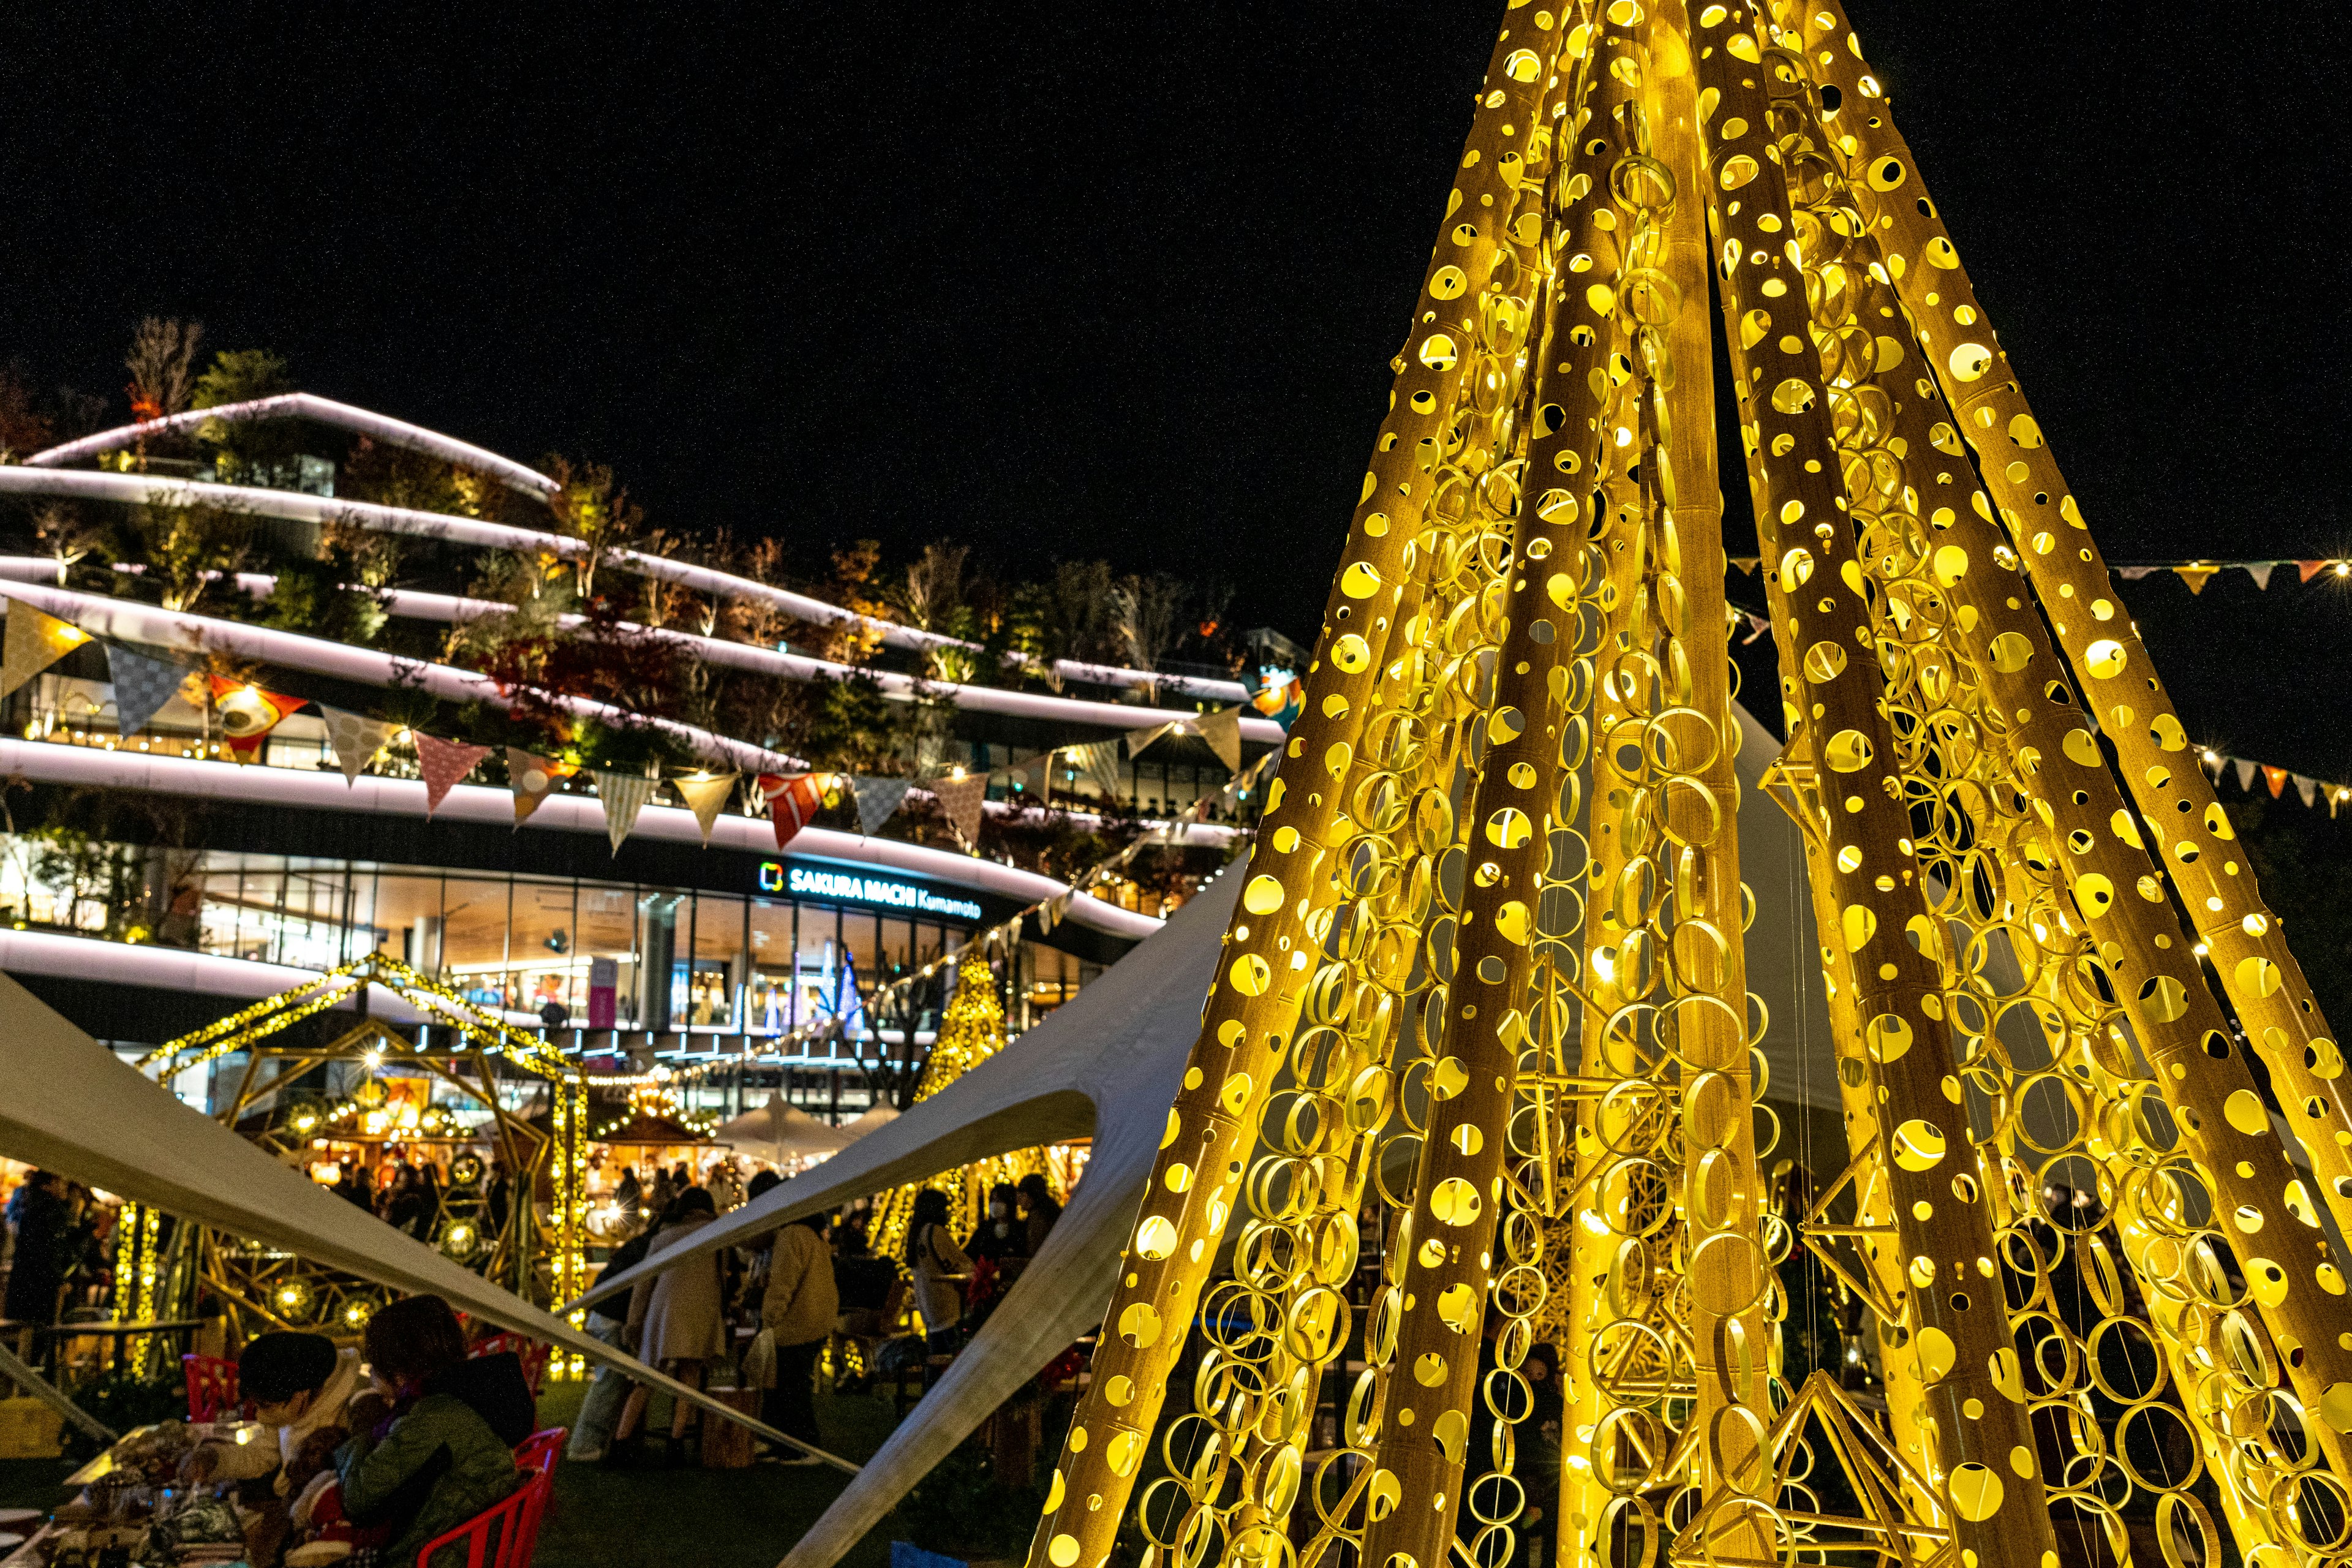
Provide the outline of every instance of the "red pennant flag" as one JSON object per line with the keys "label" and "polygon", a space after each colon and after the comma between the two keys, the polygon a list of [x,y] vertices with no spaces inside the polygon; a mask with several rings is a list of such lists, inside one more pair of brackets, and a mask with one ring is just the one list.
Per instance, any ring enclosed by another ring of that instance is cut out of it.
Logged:
{"label": "red pennant flag", "polygon": [[257,687],[213,675],[208,677],[215,712],[220,721],[224,741],[233,760],[241,764],[257,760],[271,731],[285,718],[307,704],[306,699],[271,692]]}
{"label": "red pennant flag", "polygon": [[2325,560],[2296,561],[2301,582],[2306,584],[2328,567],[2330,563]]}
{"label": "red pennant flag", "polygon": [[822,792],[817,774],[784,775],[762,773],[756,778],[754,786],[770,809],[777,849],[782,850],[814,817],[821,803]]}
{"label": "red pennant flag", "polygon": [[2262,765],[2263,775],[2273,798],[2280,797],[2290,775],[2285,768]]}
{"label": "red pennant flag", "polygon": [[428,818],[453,789],[490,751],[490,747],[444,741],[419,731],[412,731],[427,792]]}

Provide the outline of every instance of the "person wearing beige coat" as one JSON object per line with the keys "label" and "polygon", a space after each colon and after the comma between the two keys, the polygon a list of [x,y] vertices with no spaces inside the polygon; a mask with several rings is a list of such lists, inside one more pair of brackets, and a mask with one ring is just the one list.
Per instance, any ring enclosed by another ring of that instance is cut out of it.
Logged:
{"label": "person wearing beige coat", "polygon": [[[716,1257],[696,1258],[637,1284],[631,1295],[624,1340],[640,1359],[697,1388],[702,1384],[705,1363],[726,1354],[727,1336],[724,1293]],[[653,1237],[647,1258],[686,1245],[716,1217],[715,1203],[707,1190],[691,1186],[677,1200],[678,1215]],[[616,1443],[635,1438],[642,1423],[651,1392],[641,1384],[632,1390],[615,1431]],[[682,1398],[676,1402],[670,1435],[674,1450],[686,1435],[690,1407]]]}
{"label": "person wearing beige coat", "polygon": [[[824,1236],[831,1217],[822,1212],[788,1223],[775,1234],[761,1308],[762,1327],[772,1332],[776,1355],[776,1384],[763,1397],[762,1418],[784,1434],[813,1445],[820,1442],[811,1393],[816,1361],[832,1331],[838,1314],[838,1296],[831,1251]],[[803,1456],[787,1458],[785,1463],[815,1463],[812,1458]]]}

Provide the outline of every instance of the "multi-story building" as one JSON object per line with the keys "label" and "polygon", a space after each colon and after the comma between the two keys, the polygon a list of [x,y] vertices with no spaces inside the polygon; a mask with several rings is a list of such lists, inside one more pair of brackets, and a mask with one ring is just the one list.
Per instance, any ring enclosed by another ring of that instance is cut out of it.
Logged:
{"label": "multi-story building", "polygon": [[[1238,680],[1083,664],[971,672],[992,656],[949,637],[863,618],[795,590],[657,552],[584,544],[546,478],[488,452],[381,416],[299,395],[200,417],[274,422],[300,460],[279,465],[283,486],[218,482],[216,470],[154,456],[199,416],[110,432],[0,468],[0,502],[25,553],[0,560],[10,654],[0,760],[0,964],[102,1040],[143,1048],[365,952],[387,953],[592,1061],[740,1064],[701,1079],[733,1100],[770,1083],[852,1110],[868,1099],[859,1067],[920,1052],[950,974],[894,985],[989,928],[1006,928],[1000,967],[1014,1026],[1058,1004],[1153,928],[1193,876],[1218,864],[1252,812],[1237,780],[1282,734]],[[548,566],[593,561],[611,598],[642,585],[762,607],[765,640],[619,620],[625,633],[739,681],[851,683],[874,700],[920,707],[932,719],[907,809],[871,833],[858,831],[864,793],[895,789],[781,749],[775,735],[731,733],[724,708],[702,727],[443,657],[447,628],[509,612],[472,591],[489,553]],[[520,700],[652,733],[701,771],[673,775],[623,832],[609,814],[621,767],[554,777],[525,821],[504,747],[487,747],[470,783],[439,778],[465,733],[434,735],[443,715],[509,710]],[[205,573],[203,562],[78,555],[74,542],[160,515],[223,517],[268,541],[280,572]],[[282,609],[352,537],[398,540],[409,547],[395,582],[324,586],[365,591],[361,629],[325,635]],[[438,510],[337,493],[339,468],[357,451],[393,451],[486,503]],[[974,773],[990,779],[977,849],[945,830],[926,785]],[[1166,841],[1158,876],[1081,873],[1140,831]],[[818,813],[784,843],[761,798],[803,773],[811,782],[774,805]],[[854,668],[810,649],[845,623],[873,652]],[[688,797],[730,773],[741,781],[704,826]],[[1134,757],[1118,742],[1155,729],[1160,737]]]}

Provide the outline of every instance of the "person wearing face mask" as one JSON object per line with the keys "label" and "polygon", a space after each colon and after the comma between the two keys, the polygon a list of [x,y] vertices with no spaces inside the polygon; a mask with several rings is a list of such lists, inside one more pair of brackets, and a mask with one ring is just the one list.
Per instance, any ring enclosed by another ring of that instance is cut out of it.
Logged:
{"label": "person wearing face mask", "polygon": [[991,1188],[987,1215],[976,1228],[968,1250],[971,1258],[1002,1263],[1005,1258],[1026,1256],[1026,1231],[1016,1216],[1017,1189],[1010,1183],[998,1183]]}

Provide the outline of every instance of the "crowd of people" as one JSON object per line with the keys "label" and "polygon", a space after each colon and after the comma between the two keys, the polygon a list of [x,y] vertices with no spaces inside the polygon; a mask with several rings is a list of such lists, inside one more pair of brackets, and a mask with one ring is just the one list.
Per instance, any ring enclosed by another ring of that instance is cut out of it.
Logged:
{"label": "crowd of people", "polygon": [[[813,1396],[820,1363],[830,1342],[869,1350],[898,1335],[900,1268],[872,1254],[865,1225],[821,1212],[794,1219],[751,1247],[721,1247],[664,1271],[590,1308],[587,1331],[688,1385],[700,1388],[719,1363],[733,1361],[737,1387],[759,1390],[761,1419],[802,1445],[820,1446]],[[929,1355],[953,1354],[963,1333],[1041,1245],[1061,1212],[1044,1176],[992,1188],[989,1212],[965,1247],[954,1235],[948,1194],[929,1188],[918,1193],[902,1256]],[[653,1459],[646,1422],[652,1391],[610,1368],[597,1369],[567,1450],[580,1461],[637,1464]],[[721,1206],[707,1188],[688,1184],[667,1200],[648,1227],[615,1249],[603,1269],[608,1278],[694,1242],[717,1218]],[[683,1400],[675,1402],[661,1460],[687,1464],[697,1450],[698,1414]],[[755,1200],[782,1180],[765,1170],[753,1177],[745,1196]],[[771,1456],[782,1464],[817,1464],[812,1453],[798,1449]]]}

